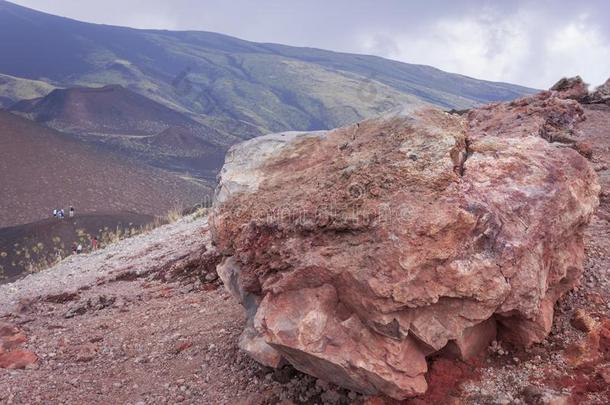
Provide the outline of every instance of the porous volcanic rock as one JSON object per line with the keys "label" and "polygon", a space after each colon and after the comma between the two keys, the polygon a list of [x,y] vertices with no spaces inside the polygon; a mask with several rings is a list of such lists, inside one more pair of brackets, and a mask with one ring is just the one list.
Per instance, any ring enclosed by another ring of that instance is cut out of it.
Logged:
{"label": "porous volcanic rock", "polygon": [[598,87],[597,87],[595,91],[591,93],[586,102],[593,103],[605,103],[610,105],[610,78],[605,83]]}
{"label": "porous volcanic rock", "polygon": [[551,329],[554,302],[578,282],[583,263],[583,230],[598,204],[599,187],[594,169],[574,148],[579,136],[574,129],[583,118],[582,107],[559,91],[551,91],[512,102],[489,105],[460,116],[433,109],[391,115],[328,132],[273,134],[234,146],[226,158],[211,219],[213,238],[223,258],[217,270],[228,288],[246,308],[248,321],[239,345],[259,362],[276,367],[287,361],[309,374],[367,394],[381,393],[400,399],[426,392],[427,357],[441,350],[469,358],[484,349],[497,332],[501,338],[524,346],[543,340]]}
{"label": "porous volcanic rock", "polygon": [[576,100],[581,100],[588,96],[588,85],[584,82],[580,76],[576,76],[571,78],[563,78],[559,80],[556,84],[552,86],[550,90],[553,91],[560,92],[564,98],[568,98]]}

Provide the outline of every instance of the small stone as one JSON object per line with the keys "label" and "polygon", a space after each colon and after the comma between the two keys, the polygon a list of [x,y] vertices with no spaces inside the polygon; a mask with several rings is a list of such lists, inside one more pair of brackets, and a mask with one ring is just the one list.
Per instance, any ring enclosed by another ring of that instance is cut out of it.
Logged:
{"label": "small stone", "polygon": [[193,343],[189,341],[186,341],[182,342],[178,342],[174,347],[173,353],[178,354],[192,347]]}
{"label": "small stone", "polygon": [[1,354],[0,355],[0,368],[11,369],[23,369],[34,364],[38,361],[38,357],[33,352],[25,350],[13,350],[13,351]]}
{"label": "small stone", "polygon": [[328,389],[329,385],[329,383],[323,380],[319,379],[317,380],[316,381],[316,386],[323,390],[324,390]]}
{"label": "small stone", "polygon": [[528,385],[521,393],[521,394],[524,400],[527,404],[536,404],[542,396],[543,395],[543,391],[539,388],[535,386],[531,385]]}
{"label": "small stone", "polygon": [[495,404],[500,405],[507,405],[511,404],[511,400],[505,396],[500,396],[495,402]]}
{"label": "small stone", "polygon": [[595,327],[596,321],[590,316],[582,309],[577,309],[574,313],[570,321],[571,325],[578,330],[584,332],[588,332],[592,331]]}
{"label": "small stone", "polygon": [[333,404],[337,404],[340,402],[341,398],[340,394],[338,393],[334,390],[328,390],[322,394],[320,398],[321,398],[324,404],[329,404],[329,405]]}

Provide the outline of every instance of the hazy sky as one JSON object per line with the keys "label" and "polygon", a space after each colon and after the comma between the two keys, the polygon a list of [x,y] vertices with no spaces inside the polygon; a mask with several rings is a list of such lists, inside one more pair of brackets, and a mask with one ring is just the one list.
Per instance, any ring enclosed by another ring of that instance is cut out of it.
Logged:
{"label": "hazy sky", "polygon": [[223,33],[258,42],[271,42],[377,55],[406,62],[431,65],[445,70],[484,79],[517,83],[539,88],[547,88],[563,76],[580,75],[588,82],[598,86],[610,76],[610,0],[533,0],[529,1],[439,0],[412,1],[404,0],[275,0],[67,0],[14,0],[19,4],[44,11],[86,21],[143,28],[206,30]]}

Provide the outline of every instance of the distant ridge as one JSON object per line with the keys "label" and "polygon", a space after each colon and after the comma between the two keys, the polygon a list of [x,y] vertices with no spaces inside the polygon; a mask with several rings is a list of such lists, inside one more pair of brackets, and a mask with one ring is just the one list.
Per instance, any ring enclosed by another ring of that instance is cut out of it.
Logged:
{"label": "distant ridge", "polygon": [[76,135],[82,140],[125,155],[129,158],[151,164],[158,167],[179,172],[188,172],[198,177],[209,179],[211,184],[215,178],[216,172],[223,162],[227,147],[238,138],[226,137],[214,129],[166,106],[118,85],[109,85],[101,88],[90,88],[82,87],[54,90],[45,97],[29,100],[24,100],[11,107],[11,111],[37,122],[60,131]]}
{"label": "distant ridge", "polygon": [[0,0],[0,72],[22,78],[41,80],[63,87],[85,86],[92,87],[119,84],[208,125],[234,142],[236,137],[249,138],[263,133],[290,130],[329,129],[374,116],[403,104],[419,105],[432,104],[448,109],[463,109],[477,104],[516,98],[533,90],[520,86],[477,80],[460,75],[447,73],[429,66],[407,64],[372,56],[358,55],[273,44],[260,44],[210,32],[143,30],[86,23],[43,13]]}

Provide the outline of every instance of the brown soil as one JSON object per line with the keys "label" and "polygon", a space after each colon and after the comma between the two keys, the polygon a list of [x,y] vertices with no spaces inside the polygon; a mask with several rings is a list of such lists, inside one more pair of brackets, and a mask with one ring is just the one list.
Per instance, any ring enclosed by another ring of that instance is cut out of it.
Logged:
{"label": "brown soil", "polygon": [[111,153],[86,146],[69,136],[47,128],[7,112],[0,111],[0,181],[1,188],[0,209],[0,227],[4,227],[32,222],[50,217],[53,208],[66,208],[73,204],[80,212],[103,211],[131,211],[156,216],[161,215],[178,206],[189,206],[200,202],[211,193],[211,188],[205,184],[186,180],[172,174],[140,164],[126,161]]}
{"label": "brown soil", "polygon": [[0,284],[13,281],[17,277],[29,271],[37,271],[48,267],[59,259],[71,255],[73,244],[81,244],[87,253],[92,249],[91,241],[95,236],[98,240],[98,249],[118,239],[134,235],[142,231],[145,226],[154,222],[155,217],[129,212],[116,212],[82,213],[78,212],[73,218],[67,217],[63,219],[51,218],[33,223],[0,229]]}
{"label": "brown soil", "polygon": [[121,134],[140,135],[154,135],[171,126],[194,126],[198,124],[186,116],[163,105],[118,85],[112,85],[100,88],[92,88],[80,87],[65,89],[56,89],[44,97],[31,100],[24,100],[11,107],[11,111],[25,115],[37,122],[48,124],[54,128],[70,132],[83,133]]}

